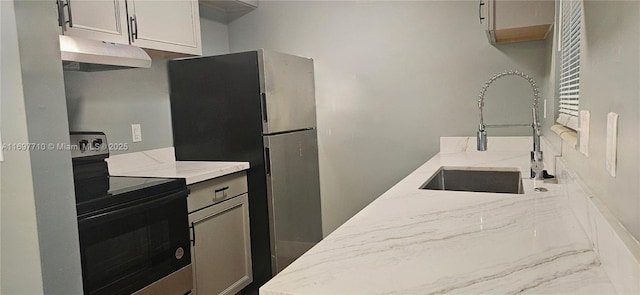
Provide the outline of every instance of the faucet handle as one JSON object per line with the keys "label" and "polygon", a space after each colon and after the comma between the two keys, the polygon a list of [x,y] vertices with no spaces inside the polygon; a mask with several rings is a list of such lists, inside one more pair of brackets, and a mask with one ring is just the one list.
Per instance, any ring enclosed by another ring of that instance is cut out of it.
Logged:
{"label": "faucet handle", "polygon": [[487,132],[482,128],[477,131],[477,150],[480,151],[486,151],[487,149]]}
{"label": "faucet handle", "polygon": [[[542,179],[542,172],[544,168],[543,157],[543,155],[542,151],[531,151],[531,169],[534,174],[535,172],[535,178],[538,179]],[[533,179],[534,175],[532,175]]]}

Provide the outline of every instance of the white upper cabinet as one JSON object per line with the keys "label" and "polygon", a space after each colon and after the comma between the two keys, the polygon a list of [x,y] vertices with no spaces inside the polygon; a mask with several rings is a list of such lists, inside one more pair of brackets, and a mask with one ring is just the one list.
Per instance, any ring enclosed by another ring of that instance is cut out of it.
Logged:
{"label": "white upper cabinet", "polygon": [[64,18],[63,34],[66,35],[108,42],[129,44],[128,33],[126,20],[127,16],[125,0],[60,0],[58,3],[60,12],[64,14]]}
{"label": "white upper cabinet", "polygon": [[555,2],[546,0],[522,0],[518,1],[506,0],[480,0],[480,17],[481,21],[484,25],[488,40],[492,44],[539,40],[545,39],[551,29],[554,22],[555,10]]}
{"label": "white upper cabinet", "polygon": [[58,0],[59,24],[62,28],[62,34],[72,36],[102,41],[124,44],[129,44],[143,48],[153,57],[171,57],[202,54],[198,0]]}
{"label": "white upper cabinet", "polygon": [[145,0],[128,0],[129,17],[130,25],[132,29],[132,34],[131,44],[142,48],[173,52],[177,52],[195,55],[202,55],[201,45],[200,24],[198,1],[193,0],[173,0],[169,1]]}

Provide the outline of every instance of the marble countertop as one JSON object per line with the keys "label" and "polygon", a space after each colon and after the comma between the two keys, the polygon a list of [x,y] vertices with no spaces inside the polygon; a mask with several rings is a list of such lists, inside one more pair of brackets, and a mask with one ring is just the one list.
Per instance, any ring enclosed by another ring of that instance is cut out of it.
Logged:
{"label": "marble countertop", "polygon": [[154,150],[113,156],[108,159],[109,173],[112,176],[149,177],[184,178],[187,185],[219,177],[248,169],[250,164],[246,162],[197,161],[175,161],[172,148]]}
{"label": "marble countertop", "polygon": [[534,180],[523,179],[525,195],[422,190],[418,188],[442,166],[517,167],[523,172],[523,178],[528,176],[529,153],[525,148],[523,152],[497,151],[477,152],[473,151],[442,153],[435,156],[366,207],[267,283],[260,288],[261,295],[283,294],[615,294],[615,290],[601,264],[593,246],[567,204],[567,199],[561,185],[535,181],[535,185],[547,188],[548,192],[533,192]]}

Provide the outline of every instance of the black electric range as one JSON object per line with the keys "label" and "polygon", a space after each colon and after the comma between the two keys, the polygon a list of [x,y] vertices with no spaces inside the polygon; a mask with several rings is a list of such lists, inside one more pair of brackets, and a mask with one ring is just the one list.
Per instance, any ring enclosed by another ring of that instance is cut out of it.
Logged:
{"label": "black electric range", "polygon": [[109,156],[107,140],[103,132],[75,132],[71,134],[72,154],[84,292],[86,294],[121,294],[144,293],[148,290],[169,290],[169,293],[187,294],[192,288],[192,278],[189,229],[186,200],[189,192],[184,179],[125,177],[109,177],[106,160]]}
{"label": "black electric range", "polygon": [[79,215],[113,206],[122,205],[167,192],[186,189],[186,184],[184,179],[134,177],[119,177],[109,176],[108,168],[106,160],[109,156],[108,144],[105,133],[100,132],[71,132],[71,145],[78,148],[72,149],[72,159],[74,176],[77,210]]}

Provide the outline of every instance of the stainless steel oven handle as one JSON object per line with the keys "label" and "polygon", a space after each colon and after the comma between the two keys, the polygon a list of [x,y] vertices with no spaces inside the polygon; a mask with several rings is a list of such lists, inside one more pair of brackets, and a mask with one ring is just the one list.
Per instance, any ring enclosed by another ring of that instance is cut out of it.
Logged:
{"label": "stainless steel oven handle", "polygon": [[[113,210],[103,211],[101,213],[95,214],[90,213],[80,217],[78,221],[79,226],[89,226],[95,223],[102,222],[107,222],[124,216],[128,216],[147,211],[150,209],[162,206],[170,203],[176,200],[183,198],[186,200],[188,193],[187,189],[172,193],[166,196],[137,204]],[[186,206],[185,211],[186,213]]]}
{"label": "stainless steel oven handle", "polygon": [[195,230],[195,226],[194,222],[191,222],[191,224],[190,228],[192,232],[192,239],[190,241],[192,244],[192,246],[195,246],[196,239]]}

